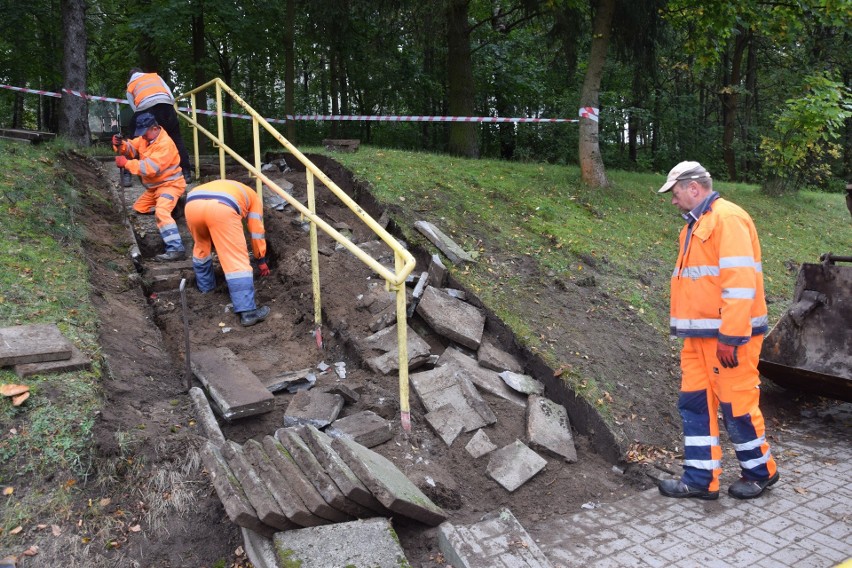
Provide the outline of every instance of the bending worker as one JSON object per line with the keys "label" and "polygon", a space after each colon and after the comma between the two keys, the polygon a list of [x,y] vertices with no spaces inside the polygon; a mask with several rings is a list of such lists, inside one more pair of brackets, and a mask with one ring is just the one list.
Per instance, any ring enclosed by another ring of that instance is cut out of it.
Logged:
{"label": "bending worker", "polygon": [[746,211],[713,191],[710,173],[697,162],[685,161],[673,167],[659,193],[672,192],[671,203],[679,209],[686,222],[680,233],[678,258],[671,279],[671,334],[684,339],[681,354],[682,375],[678,408],[683,421],[684,443],[683,475],[680,479],[660,480],[659,490],[665,497],[718,499],[722,460],[717,413],[720,405],[725,426],[741,469],[741,478],[728,488],[729,495],[739,499],[757,498],[780,478],[766,437],[764,419],[759,407],[759,376],[757,365],[768,323],[764,290],[760,244],[754,223]]}
{"label": "bending worker", "polygon": [[257,260],[261,277],[267,277],[270,273],[266,260],[266,245],[263,221],[263,204],[257,193],[245,184],[231,180],[216,180],[196,187],[188,193],[185,214],[186,221],[194,240],[193,257],[192,261],[198,288],[203,293],[211,291],[216,286],[212,265],[212,248],[215,247],[224,273],[235,313],[240,314],[240,325],[250,326],[262,321],[270,314],[269,306],[256,307],[252,271],[241,220],[246,219],[254,255]]}
{"label": "bending worker", "polygon": [[183,260],[185,256],[185,249],[172,213],[179,199],[185,191],[186,184],[180,169],[178,152],[173,141],[150,113],[144,113],[137,117],[133,140],[125,140],[115,135],[112,140],[114,151],[120,154],[115,159],[115,165],[141,177],[145,190],[134,203],[133,208],[139,214],[155,214],[158,228],[165,245],[165,253],[153,257],[158,261],[168,261]]}

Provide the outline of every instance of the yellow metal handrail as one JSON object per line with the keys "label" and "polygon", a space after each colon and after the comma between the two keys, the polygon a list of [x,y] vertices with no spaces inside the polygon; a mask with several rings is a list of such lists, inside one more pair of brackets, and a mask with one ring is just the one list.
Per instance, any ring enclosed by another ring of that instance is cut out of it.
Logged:
{"label": "yellow metal handrail", "polygon": [[[399,370],[400,408],[401,421],[404,431],[410,431],[410,410],[409,405],[407,331],[405,280],[415,268],[415,259],[405,248],[309,159],[303,154],[218,77],[175,98],[179,100],[190,98],[191,116],[178,110],[178,115],[193,127],[193,135],[196,177],[200,177],[198,132],[202,133],[219,148],[220,178],[225,179],[225,153],[229,155],[255,177],[258,194],[262,198],[263,182],[297,210],[310,222],[310,238],[316,338],[318,347],[322,347],[321,329],[322,325],[317,234],[318,227],[340,244],[384,279],[387,289],[396,292]],[[394,252],[395,263],[393,272],[382,265],[322,219],[316,215],[314,179],[317,178],[354,213]],[[260,125],[306,167],[307,207],[283,190],[260,170],[260,153],[259,130]],[[254,161],[253,165],[225,144],[222,99],[223,91],[234,99],[252,118]],[[198,123],[197,118],[196,95],[212,86],[216,87],[216,110],[218,135],[213,134]]]}

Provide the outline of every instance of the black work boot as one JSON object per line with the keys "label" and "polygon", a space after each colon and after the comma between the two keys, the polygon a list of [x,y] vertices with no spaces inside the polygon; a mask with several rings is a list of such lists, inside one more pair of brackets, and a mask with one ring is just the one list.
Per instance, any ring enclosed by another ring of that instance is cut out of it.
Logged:
{"label": "black work boot", "polygon": [[183,260],[186,258],[186,251],[169,251],[162,254],[156,255],[154,258],[155,261],[162,262],[167,262]]}
{"label": "black work boot", "polygon": [[131,187],[132,183],[131,173],[125,169],[122,169],[121,174],[121,183],[122,187]]}
{"label": "black work boot", "polygon": [[732,484],[729,488],[729,494],[733,497],[739,499],[752,499],[758,497],[763,493],[765,489],[777,483],[780,477],[777,471],[774,475],[767,479],[763,480],[749,480],[743,477]]}
{"label": "black work boot", "polygon": [[240,322],[242,326],[246,327],[254,325],[257,323],[264,321],[270,312],[270,308],[267,306],[262,306],[262,307],[252,310],[240,313]]}
{"label": "black work boot", "polygon": [[658,486],[659,492],[663,495],[668,497],[683,498],[696,498],[704,500],[716,500],[719,496],[719,492],[700,489],[691,487],[687,485],[680,479],[667,479],[659,481]]}

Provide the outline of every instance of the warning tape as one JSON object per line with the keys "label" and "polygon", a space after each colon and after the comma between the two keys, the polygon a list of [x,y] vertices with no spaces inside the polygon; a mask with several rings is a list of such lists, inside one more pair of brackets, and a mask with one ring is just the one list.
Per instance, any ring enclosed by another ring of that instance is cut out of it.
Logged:
{"label": "warning tape", "polygon": [[[283,124],[289,121],[376,121],[399,122],[451,122],[474,123],[578,123],[579,119],[546,118],[473,117],[437,116],[360,115],[286,115],[283,119],[266,118],[266,122]],[[92,100],[112,102],[123,104],[128,104],[126,100],[108,97],[89,95],[83,92],[63,88],[61,92]],[[21,92],[61,98],[62,94],[55,92],[11,86],[0,83],[0,88]],[[598,109],[590,107],[580,108],[580,117],[588,117],[597,122]],[[223,112],[222,116],[244,119],[253,119],[250,115]],[[195,113],[210,115],[218,115],[215,111],[196,109]],[[192,108],[184,107],[177,108],[184,112],[192,112]]]}

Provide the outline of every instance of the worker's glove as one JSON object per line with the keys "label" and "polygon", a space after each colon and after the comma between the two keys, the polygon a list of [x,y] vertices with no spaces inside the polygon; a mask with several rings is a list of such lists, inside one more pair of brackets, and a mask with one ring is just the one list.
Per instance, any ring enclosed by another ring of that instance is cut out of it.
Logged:
{"label": "worker's glove", "polygon": [[113,146],[117,147],[121,147],[122,143],[122,137],[118,135],[113,135],[112,140],[112,142]]}
{"label": "worker's glove", "polygon": [[259,271],[261,277],[265,277],[269,276],[270,272],[265,256],[261,258],[259,258],[257,263]]}
{"label": "worker's glove", "polygon": [[738,366],[737,350],[737,346],[728,345],[720,342],[717,345],[717,350],[716,354],[718,359],[724,368],[734,368]]}
{"label": "worker's glove", "polygon": [[128,160],[125,156],[116,156],[115,161],[116,166],[120,168],[124,168],[125,167]]}

